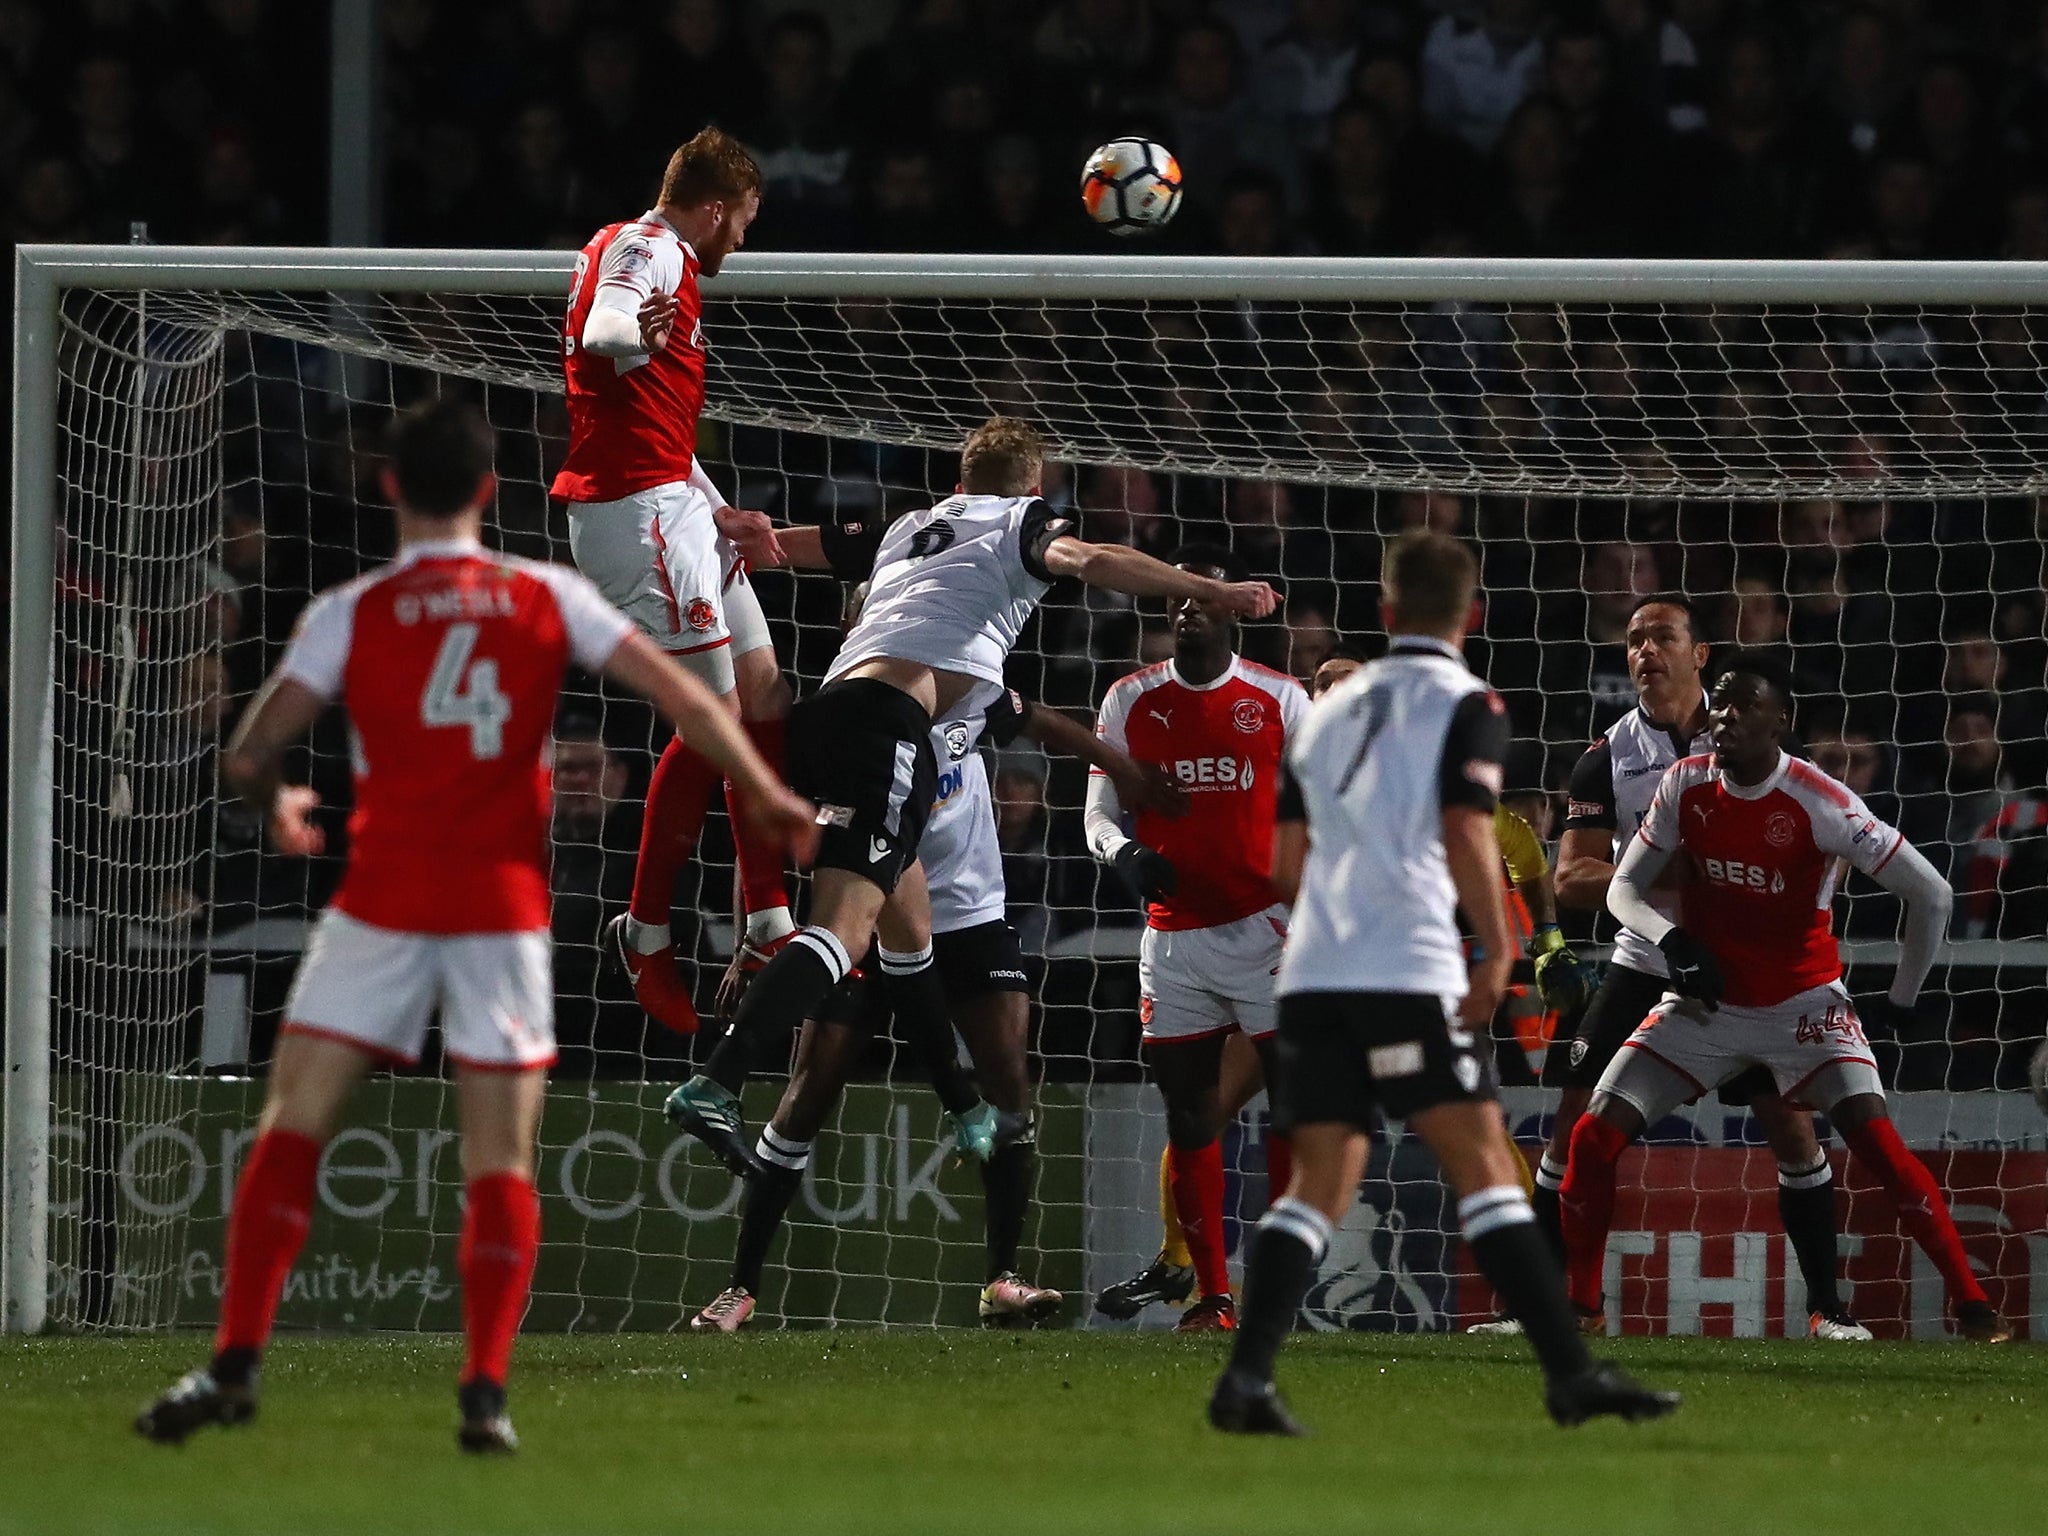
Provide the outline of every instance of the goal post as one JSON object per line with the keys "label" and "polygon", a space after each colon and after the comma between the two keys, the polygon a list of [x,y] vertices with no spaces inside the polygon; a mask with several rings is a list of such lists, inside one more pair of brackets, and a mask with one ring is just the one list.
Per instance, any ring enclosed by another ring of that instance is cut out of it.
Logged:
{"label": "goal post", "polygon": [[[992,408],[1032,415],[1084,502],[1118,472],[1156,479],[1105,508],[1136,543],[1227,526],[1285,553],[1299,627],[1364,632],[1375,624],[1369,549],[1400,492],[1456,496],[1481,547],[1519,553],[1482,637],[1501,669],[1551,786],[1588,695],[1583,641],[1546,627],[1596,544],[1655,540],[1667,579],[1740,610],[1742,583],[1792,581],[1742,557],[1773,508],[1830,501],[1969,504],[1999,581],[2045,536],[2016,509],[2048,488],[2048,264],[849,255],[742,252],[704,286],[718,470],[814,516],[839,505],[889,510],[951,485],[944,458]],[[541,471],[558,437],[558,326],[577,253],[26,245],[17,251],[8,788],[5,1170],[0,1203],[0,1329],[190,1323],[208,1282],[195,1231],[216,1234],[239,1146],[228,1123],[251,1103],[233,1038],[288,967],[302,922],[254,914],[229,934],[162,908],[155,871],[194,856],[188,813],[217,808],[189,692],[206,664],[227,505],[296,509],[315,495],[311,455],[346,451],[394,403],[443,384],[483,390],[508,452],[503,537],[566,560]],[[1025,817],[1020,866],[1040,871],[1050,922],[1032,952],[1046,979],[1044,1200],[1059,1218],[1041,1246],[1077,1289],[1147,1256],[1159,1129],[1136,1089],[1130,910],[1060,835]],[[659,1097],[602,1073],[550,1100],[550,1245],[535,1292],[537,1326],[665,1327],[701,1303],[730,1238],[731,1193],[668,1143],[640,1139]],[[931,1322],[960,1319],[948,1295],[977,1259],[958,1175],[936,1171],[925,1104],[906,1088],[856,1094],[792,1224],[790,1260],[810,1273],[770,1310],[791,1321]],[[2048,1317],[2047,1230],[2032,1208],[1997,1203],[2043,1155],[2039,1116],[2012,1087],[2025,1033],[2041,1034],[2040,945],[1993,932],[1958,938],[1943,964],[1989,995],[1987,1024],[1897,1043],[1917,1146],[1955,1147],[1988,1264],[2037,1275],[2031,1309]],[[309,1281],[287,1315],[312,1326],[443,1326],[446,1234],[459,1183],[437,1160],[447,1106],[426,1083],[373,1089],[394,1131],[330,1159],[322,1199],[377,1226],[376,1252]],[[1617,1250],[1635,1327],[1789,1318],[1791,1283],[1753,1158],[1701,1113],[1692,1146],[1647,1154],[1703,1216]],[[1319,1290],[1314,1319],[1440,1327],[1472,1306],[1429,1170],[1409,1144],[1375,1159],[1376,1195],[1346,1242],[1351,1290]],[[1137,614],[1056,601],[1020,659],[1053,705],[1092,710],[1105,667],[1160,640]],[[1881,692],[1925,715],[1952,685],[1884,657],[1950,638],[1846,627],[1819,642]],[[1882,532],[1861,572],[1939,616],[1995,610],[2001,589],[1955,592],[1919,566],[1958,554]],[[831,624],[780,586],[770,614],[806,677],[830,654]],[[134,805],[104,827],[118,721],[151,725]],[[1869,1271],[1913,1328],[1929,1326],[1924,1275],[1887,1248]],[[1253,529],[1227,484],[1292,487],[1295,512]],[[80,701],[55,656],[60,641],[89,657],[107,696]],[[353,533],[316,552],[338,573],[371,563],[373,541]],[[1890,963],[1884,934],[1852,933],[1851,966]],[[658,1083],[678,1059],[658,1041],[641,1048],[639,1081]],[[1043,810],[1078,819],[1056,775],[1038,780]],[[1257,1189],[1257,1116],[1243,1126],[1245,1190]],[[1538,1101],[1510,1090],[1510,1117],[1527,1133]]]}

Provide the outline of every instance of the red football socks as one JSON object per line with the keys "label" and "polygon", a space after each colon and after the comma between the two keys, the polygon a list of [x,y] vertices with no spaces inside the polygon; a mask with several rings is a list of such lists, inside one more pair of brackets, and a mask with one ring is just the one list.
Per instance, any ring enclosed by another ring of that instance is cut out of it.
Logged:
{"label": "red football socks", "polygon": [[1616,1168],[1629,1140],[1619,1129],[1590,1114],[1581,1117],[1571,1135],[1568,1169],[1559,1191],[1570,1296],[1581,1309],[1594,1310],[1602,1305],[1605,1251],[1616,1197]]}
{"label": "red football socks", "polygon": [[1170,1162],[1171,1187],[1176,1211],[1196,1272],[1200,1297],[1229,1293],[1229,1281],[1223,1229],[1223,1200],[1224,1176],[1220,1141],[1212,1140],[1200,1148],[1172,1147]]}
{"label": "red football socks", "polygon": [[1841,1133],[1853,1156],[1879,1179],[1897,1207],[1901,1225],[1936,1265],[1946,1284],[1952,1306],[1968,1302],[1988,1302],[1988,1297],[1972,1272],[1944,1196],[1927,1168],[1906,1146],[1888,1117]]}
{"label": "red football socks", "polygon": [[[789,906],[783,850],[765,841],[744,812],[741,796],[729,779],[725,786],[726,802],[732,825],[745,913],[750,914]],[[755,747],[779,779],[784,772],[786,721],[780,720],[745,722],[745,730]]]}
{"label": "red football socks", "polygon": [[540,1224],[539,1201],[533,1184],[522,1175],[506,1172],[478,1177],[467,1185],[467,1206],[457,1259],[463,1287],[463,1312],[468,1351],[462,1379],[466,1382],[480,1377],[504,1386],[514,1341],[525,1311],[539,1243]]}
{"label": "red football socks", "polygon": [[1268,1207],[1284,1197],[1290,1184],[1293,1164],[1291,1137],[1268,1130],[1266,1138],[1266,1163],[1268,1183]]}
{"label": "red football socks", "polygon": [[716,767],[677,738],[669,740],[651,776],[647,792],[640,849],[635,868],[629,911],[636,921],[666,927],[670,922],[677,876],[697,841],[709,805],[709,798],[721,775]]}
{"label": "red football socks", "polygon": [[261,1351],[269,1338],[286,1279],[309,1230],[320,1143],[295,1131],[271,1130],[253,1142],[237,1184],[228,1229],[226,1275],[215,1350]]}

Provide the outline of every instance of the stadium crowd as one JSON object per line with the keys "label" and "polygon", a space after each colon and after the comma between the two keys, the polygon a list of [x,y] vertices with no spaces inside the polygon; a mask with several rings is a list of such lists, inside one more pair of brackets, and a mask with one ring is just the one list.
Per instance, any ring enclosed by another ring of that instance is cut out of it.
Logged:
{"label": "stadium crowd", "polygon": [[[730,127],[758,154],[767,181],[754,249],[1102,250],[1073,188],[1085,151],[1113,134],[1146,132],[1177,151],[1194,190],[1154,250],[1220,254],[2048,257],[2048,6],[1704,0],[1020,0],[840,0],[836,3],[383,0],[380,100],[385,239],[413,245],[571,246],[649,201],[651,167],[707,120]],[[1813,499],[1783,506],[1370,494],[1099,467],[1060,472],[1048,489],[1093,537],[1166,554],[1186,539],[1222,535],[1287,594],[1283,619],[1247,635],[1251,655],[1305,678],[1336,640],[1372,634],[1380,541],[1414,525],[1465,533],[1484,550],[1487,615],[1473,659],[1507,696],[1519,736],[1513,788],[1557,794],[1578,750],[1633,699],[1618,641],[1633,601],[1667,587],[1699,592],[1710,638],[1783,649],[1806,699],[1798,724],[1812,752],[1923,848],[1959,890],[1956,937],[2048,938],[2048,513],[1985,501]],[[276,0],[0,0],[0,155],[14,240],[124,240],[137,220],[161,241],[318,243],[324,230],[325,100],[305,72],[326,55],[325,10]],[[230,434],[225,536],[203,600],[218,639],[179,668],[180,707],[217,743],[282,645],[305,595],[388,551],[361,433],[326,423],[281,471],[275,434]],[[557,928],[568,967],[588,959],[635,845],[647,721],[611,706],[565,717],[557,778]],[[1133,900],[1081,848],[1076,769],[1010,752],[994,779],[1015,920],[1035,952],[1099,919],[1135,921]],[[920,454],[735,430],[707,458],[743,502],[798,519],[891,505],[951,483]],[[1037,698],[1085,712],[1133,661],[1167,654],[1161,621],[1100,597],[1049,602],[1019,654]],[[180,917],[211,903],[215,926],[320,900],[321,878],[287,880],[233,810],[197,830],[203,857],[158,892],[155,915]],[[541,462],[505,465],[504,535],[521,552],[565,557]],[[835,631],[837,596],[813,585],[776,598],[796,622],[795,669],[815,679]],[[2007,1078],[2022,1056],[1998,1012],[1981,1072],[1931,1065],[1935,1081]],[[1889,937],[1887,898],[1856,886],[1849,933]],[[513,454],[558,454],[560,419],[546,401]],[[338,854],[346,749],[336,740],[315,756],[332,768]],[[1955,1044],[1976,1027],[1961,1008],[1928,1031]],[[597,978],[564,975],[564,997],[599,999]],[[104,603],[83,572],[66,600]],[[712,848],[704,906],[726,876]]]}
{"label": "stadium crowd", "polygon": [[[745,138],[768,174],[757,244],[776,248],[1042,250],[1094,248],[1073,196],[1074,168],[1102,138],[1143,131],[1174,148],[1198,192],[1166,239],[1174,249],[1239,254],[1747,255],[2038,256],[2048,252],[2048,26],[2037,5],[1857,0],[1026,0],[995,7],[964,0],[653,0],[519,0],[483,7],[438,0],[382,0],[381,136],[386,147],[384,233],[395,244],[577,246],[595,225],[647,202],[649,150],[714,121]],[[15,240],[126,239],[130,220],[147,220],[159,239],[221,242],[318,241],[323,217],[324,91],[306,88],[307,65],[326,58],[325,8],[267,0],[0,0],[0,150]]]}

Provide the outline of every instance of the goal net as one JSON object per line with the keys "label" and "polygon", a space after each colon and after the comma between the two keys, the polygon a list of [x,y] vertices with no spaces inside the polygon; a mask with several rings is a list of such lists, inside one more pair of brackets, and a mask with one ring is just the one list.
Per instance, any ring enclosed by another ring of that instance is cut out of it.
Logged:
{"label": "goal net", "polygon": [[[1336,640],[1374,641],[1381,542],[1407,526],[1453,528],[1482,551],[1485,617],[1469,653],[1512,710],[1512,801],[1555,840],[1571,763],[1633,699],[1618,639],[1630,605],[1659,588],[1689,592],[1716,638],[1782,648],[1799,679],[1799,728],[1813,755],[1906,829],[1958,886],[1957,925],[1923,1006],[1876,1042],[1902,1128],[1942,1181],[1994,1301],[2038,1337],[2048,1328],[2048,1140],[2022,1084],[2048,1014],[2048,695],[2043,682],[2048,540],[2048,275],[2029,268],[1765,264],[1290,262],[748,256],[707,287],[708,465],[733,501],[797,522],[891,514],[952,490],[964,435],[992,410],[1029,416],[1054,444],[1046,487],[1091,537],[1167,554],[1183,540],[1224,538],[1285,592],[1284,612],[1243,635],[1253,658],[1302,676]],[[374,449],[392,408],[439,390],[480,400],[499,432],[494,544],[567,562],[564,515],[545,493],[565,440],[557,341],[571,254],[41,249],[24,255],[18,362],[9,838],[6,1326],[139,1329],[209,1322],[220,1290],[224,1218],[292,973],[338,860],[286,860],[217,782],[220,747],[310,595],[392,554]],[[659,1102],[702,1046],[653,1026],[599,961],[598,931],[625,902],[656,727],[644,707],[575,678],[557,724],[554,833],[559,1064],[543,1124],[544,1245],[528,1328],[675,1328],[727,1284],[740,1190],[664,1124]],[[1012,917],[1030,957],[1040,1160],[1021,1268],[1069,1294],[1067,1320],[1156,1252],[1163,1117],[1138,1058],[1136,902],[1084,853],[1081,767],[1015,747],[990,760]],[[756,1314],[763,1323],[965,1324],[984,1276],[980,1182],[948,1158],[936,1102],[880,1041],[818,1146]],[[1708,1096],[1630,1152],[1607,1264],[1612,1322],[1627,1331],[1759,1334],[1804,1329],[1802,1291],[1775,1213],[1777,1170],[1749,1116]],[[460,1185],[450,1088],[435,1062],[371,1079],[322,1163],[316,1224],[283,1303],[287,1327],[452,1329]],[[1487,1313],[1432,1157],[1390,1127],[1305,1312],[1316,1328],[1447,1329]],[[1012,683],[1041,702],[1088,718],[1112,680],[1172,652],[1163,612],[1056,590],[1016,651]],[[1942,1332],[1940,1284],[1834,1141],[1851,1306],[1883,1335]],[[706,1009],[732,943],[732,843],[716,812],[676,894],[676,929]],[[757,573],[781,656],[800,692],[816,685],[841,633],[842,592],[825,576]],[[1494,1030],[1510,1120],[1533,1157],[1549,1108],[1532,1078],[1557,1028],[1523,986]],[[1882,992],[1897,954],[1889,898],[1856,879],[1839,907],[1856,996]],[[1232,1248],[1265,1200],[1262,1097],[1226,1133]],[[290,768],[319,791],[338,851],[350,793],[345,729],[326,719]],[[1567,912],[1567,931],[1597,955],[1606,929]],[[750,1097],[749,1120],[766,1119],[780,1079]]]}

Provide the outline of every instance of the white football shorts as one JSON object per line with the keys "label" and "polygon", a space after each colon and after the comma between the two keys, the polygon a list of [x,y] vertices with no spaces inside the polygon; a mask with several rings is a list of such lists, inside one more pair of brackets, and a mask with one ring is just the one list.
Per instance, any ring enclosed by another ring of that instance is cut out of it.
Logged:
{"label": "white football shorts", "polygon": [[570,549],[577,568],[648,637],[720,695],[734,691],[733,638],[725,615],[725,589],[731,546],[717,533],[708,499],[689,482],[676,482],[650,488],[613,502],[569,504]]}
{"label": "white football shorts", "polygon": [[411,1063],[421,1056],[430,1016],[438,1009],[445,1054],[460,1066],[513,1071],[547,1066],[555,1060],[550,932],[546,929],[498,933],[445,935],[414,933],[372,926],[330,907],[318,920],[285,1010],[284,1030],[341,1040],[374,1055]]}
{"label": "white football shorts", "polygon": [[1768,1069],[1785,1099],[1825,1113],[1847,1096],[1884,1091],[1871,1049],[1847,992],[1839,981],[1807,990],[1768,1008],[1723,1003],[1712,1015],[1668,993],[1622,1045],[1601,1078],[1596,1091],[1611,1093],[1632,1105],[1652,1124],[1679,1104],[1693,1100],[1756,1064]]}
{"label": "white football shorts", "polygon": [[1256,1040],[1271,1036],[1277,1025],[1275,986],[1286,934],[1287,907],[1278,904],[1231,923],[1204,928],[1167,931],[1148,927],[1143,936],[1140,955],[1141,1025],[1146,1042],[1190,1040],[1235,1029]]}

